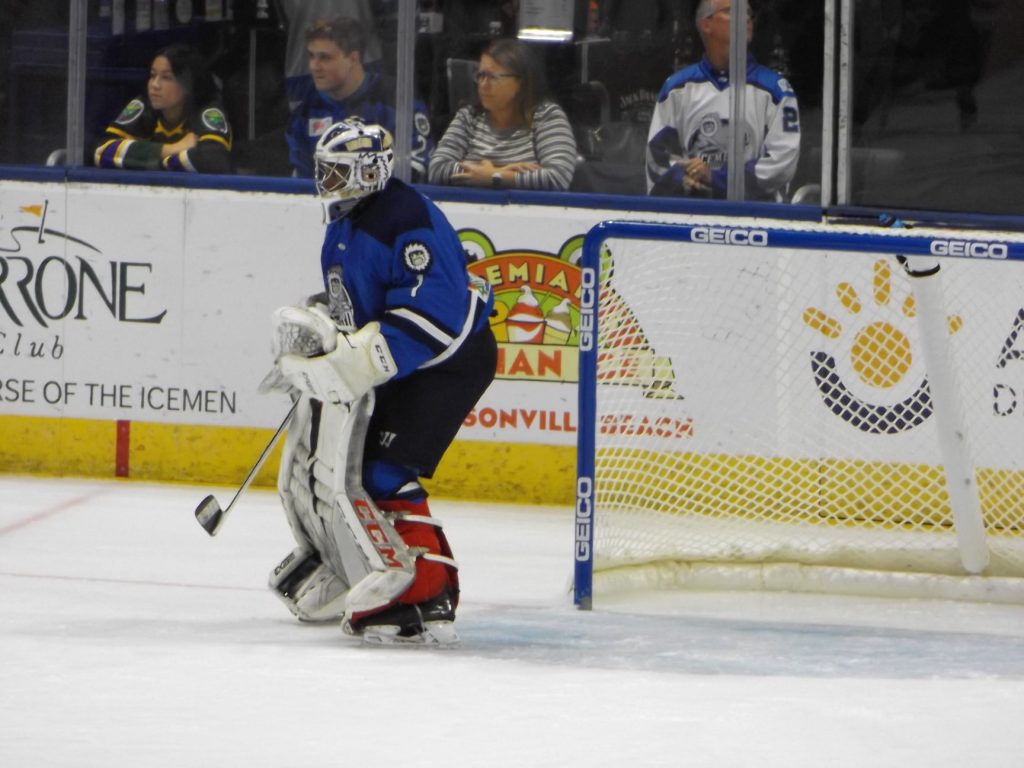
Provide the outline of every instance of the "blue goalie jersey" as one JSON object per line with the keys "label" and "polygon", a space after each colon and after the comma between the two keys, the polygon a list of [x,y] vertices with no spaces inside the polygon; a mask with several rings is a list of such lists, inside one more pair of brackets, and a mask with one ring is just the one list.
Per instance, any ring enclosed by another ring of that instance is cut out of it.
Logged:
{"label": "blue goalie jersey", "polygon": [[486,282],[468,273],[466,255],[457,234],[434,203],[408,185],[393,177],[383,191],[368,198],[347,216],[329,224],[320,257],[332,317],[342,325],[361,327],[370,321],[378,320],[402,379],[416,370],[438,364],[452,356],[468,337],[487,326],[494,299]]}

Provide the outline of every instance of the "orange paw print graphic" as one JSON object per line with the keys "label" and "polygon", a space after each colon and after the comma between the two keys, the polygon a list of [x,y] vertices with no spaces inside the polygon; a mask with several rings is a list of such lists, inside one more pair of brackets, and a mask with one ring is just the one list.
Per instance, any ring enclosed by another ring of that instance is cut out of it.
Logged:
{"label": "orange paw print graphic", "polygon": [[[879,260],[873,263],[870,306],[866,305],[853,283],[841,282],[836,286],[835,295],[847,318],[839,319],[819,308],[807,307],[802,318],[805,325],[836,346],[846,347],[850,369],[856,374],[857,382],[844,381],[834,355],[825,350],[811,352],[811,365],[816,385],[826,405],[836,414],[860,430],[871,433],[898,433],[917,427],[932,414],[932,404],[927,378],[923,378],[909,395],[894,403],[878,404],[856,395],[853,388],[880,396],[902,384],[911,371],[914,360],[913,342],[905,330],[917,319],[917,307],[913,296],[908,294],[897,303],[893,294],[891,266],[886,260]],[[947,319],[947,330],[952,336],[962,327],[962,318],[950,315]]]}

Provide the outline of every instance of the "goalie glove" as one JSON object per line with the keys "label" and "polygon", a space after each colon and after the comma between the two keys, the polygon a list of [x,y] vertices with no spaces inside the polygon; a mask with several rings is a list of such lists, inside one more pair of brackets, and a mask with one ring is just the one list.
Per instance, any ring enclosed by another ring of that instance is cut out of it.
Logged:
{"label": "goalie glove", "polygon": [[283,306],[274,311],[272,318],[273,329],[272,352],[275,361],[274,366],[261,382],[258,391],[263,394],[273,391],[292,392],[294,388],[281,371],[279,363],[282,356],[288,354],[310,357],[332,351],[335,347],[338,329],[325,308],[314,304],[310,306]]}
{"label": "goalie glove", "polygon": [[320,400],[338,405],[353,402],[376,386],[392,378],[397,372],[397,367],[378,323],[374,321],[353,332],[337,332],[334,348],[316,357],[306,357],[294,354],[282,354],[277,363],[283,375],[293,386]]}
{"label": "goalie glove", "polygon": [[274,336],[272,343],[272,350],[275,360],[286,354],[298,355],[310,357],[332,351],[335,347],[338,328],[325,309],[317,305],[304,307],[292,306],[279,307],[273,314]]}

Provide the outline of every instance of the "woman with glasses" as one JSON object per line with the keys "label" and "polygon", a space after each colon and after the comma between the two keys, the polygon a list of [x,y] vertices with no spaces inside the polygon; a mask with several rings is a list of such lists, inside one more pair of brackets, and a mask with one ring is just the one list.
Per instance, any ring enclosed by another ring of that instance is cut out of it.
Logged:
{"label": "woman with glasses", "polygon": [[435,150],[429,168],[429,183],[466,185],[479,187],[557,190],[567,190],[572,180],[577,158],[575,139],[565,112],[546,96],[543,72],[527,45],[515,39],[497,39],[481,55],[477,76],[478,102],[459,109]]}

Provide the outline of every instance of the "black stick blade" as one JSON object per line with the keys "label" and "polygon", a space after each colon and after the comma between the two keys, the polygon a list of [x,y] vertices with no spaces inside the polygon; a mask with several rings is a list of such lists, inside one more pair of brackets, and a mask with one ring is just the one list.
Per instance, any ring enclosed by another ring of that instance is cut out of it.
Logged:
{"label": "black stick blade", "polygon": [[223,510],[213,495],[209,495],[200,502],[195,511],[195,517],[204,530],[211,536],[216,534],[223,518]]}

